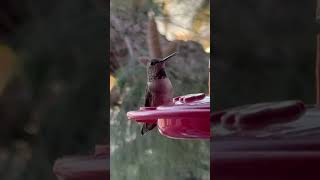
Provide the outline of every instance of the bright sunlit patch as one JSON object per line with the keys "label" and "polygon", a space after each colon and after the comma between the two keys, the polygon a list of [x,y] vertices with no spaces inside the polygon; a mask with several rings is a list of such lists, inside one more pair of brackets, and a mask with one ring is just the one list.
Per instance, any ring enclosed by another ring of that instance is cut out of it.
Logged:
{"label": "bright sunlit patch", "polygon": [[210,47],[207,47],[205,50],[206,53],[210,53]]}
{"label": "bright sunlit patch", "polygon": [[170,41],[178,40],[187,41],[196,41],[202,45],[205,52],[210,53],[210,47],[208,50],[208,46],[210,46],[210,9],[206,8],[201,9],[201,5],[204,0],[192,0],[180,1],[175,1],[157,0],[156,3],[160,4],[164,4],[163,15],[156,17],[156,21],[159,33],[163,35]]}
{"label": "bright sunlit patch", "polygon": [[115,86],[117,81],[116,82],[116,78],[112,75],[109,76],[110,80],[110,92],[114,86]]}
{"label": "bright sunlit patch", "polygon": [[147,151],[146,149],[146,153],[151,155],[153,153],[152,149],[148,149]]}

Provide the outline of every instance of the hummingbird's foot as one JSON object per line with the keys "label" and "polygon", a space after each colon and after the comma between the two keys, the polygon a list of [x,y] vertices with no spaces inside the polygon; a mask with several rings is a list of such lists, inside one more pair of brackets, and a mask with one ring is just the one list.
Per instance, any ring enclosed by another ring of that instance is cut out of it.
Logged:
{"label": "hummingbird's foot", "polygon": [[152,124],[145,123],[141,129],[141,135],[143,135],[148,132],[155,128],[157,125],[156,123]]}

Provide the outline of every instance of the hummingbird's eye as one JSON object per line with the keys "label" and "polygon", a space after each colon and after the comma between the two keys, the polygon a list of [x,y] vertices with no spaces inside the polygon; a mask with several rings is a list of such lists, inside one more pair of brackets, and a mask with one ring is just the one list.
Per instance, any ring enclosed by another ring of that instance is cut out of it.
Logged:
{"label": "hummingbird's eye", "polygon": [[156,62],[158,61],[152,61],[151,64],[152,66],[158,63]]}

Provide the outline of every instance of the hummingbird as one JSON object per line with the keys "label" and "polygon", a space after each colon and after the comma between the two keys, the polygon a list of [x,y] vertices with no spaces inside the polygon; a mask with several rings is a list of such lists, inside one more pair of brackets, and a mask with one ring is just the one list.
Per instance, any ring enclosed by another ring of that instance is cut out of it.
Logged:
{"label": "hummingbird", "polygon": [[[168,105],[173,103],[172,99],[173,97],[173,87],[170,80],[169,79],[166,74],[165,69],[165,65],[167,61],[168,60],[175,55],[176,55],[176,52],[162,59],[141,59],[141,62],[146,65],[147,71],[147,83],[145,93],[145,102],[144,106],[147,107],[156,107],[162,105]],[[143,135],[147,132],[153,129],[157,126],[157,123],[146,123],[142,126],[141,131],[141,135]]]}

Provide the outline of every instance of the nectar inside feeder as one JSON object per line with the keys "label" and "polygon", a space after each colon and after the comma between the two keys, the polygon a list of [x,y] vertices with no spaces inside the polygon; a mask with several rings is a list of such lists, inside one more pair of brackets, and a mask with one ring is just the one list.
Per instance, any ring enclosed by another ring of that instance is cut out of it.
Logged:
{"label": "nectar inside feeder", "polygon": [[203,92],[198,94],[191,94],[183,96],[180,96],[173,98],[173,105],[153,107],[142,107],[137,111],[131,111],[127,113],[127,117],[131,120],[133,120],[139,123],[157,123],[159,132],[163,135],[169,138],[182,139],[210,139],[210,96],[206,96]]}

